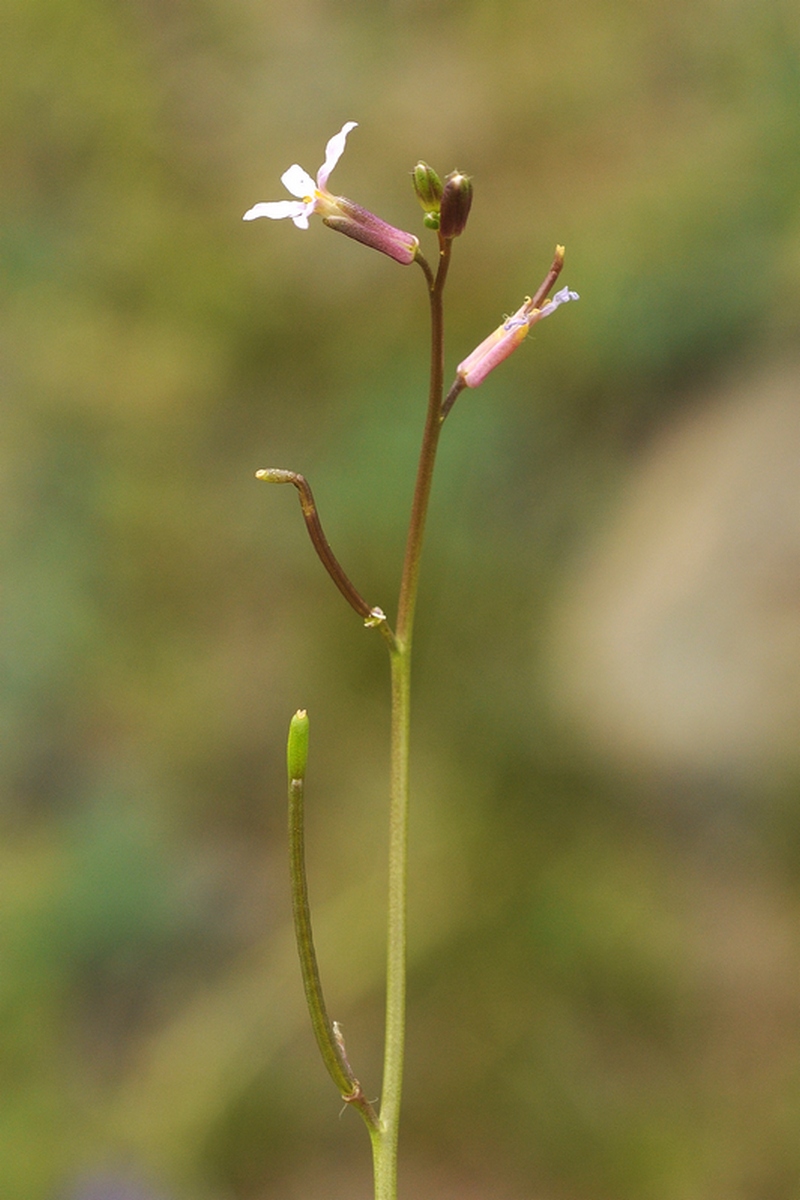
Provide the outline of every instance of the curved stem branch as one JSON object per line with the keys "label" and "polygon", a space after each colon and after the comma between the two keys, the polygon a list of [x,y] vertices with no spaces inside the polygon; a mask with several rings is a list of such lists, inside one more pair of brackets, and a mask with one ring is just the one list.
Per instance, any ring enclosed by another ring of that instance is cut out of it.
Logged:
{"label": "curved stem branch", "polygon": [[429,291],[432,291],[434,287],[434,276],[431,268],[427,260],[418,248],[415,260],[420,266],[425,274],[429,289]]}
{"label": "curved stem branch", "polygon": [[379,627],[391,648],[395,643],[395,637],[386,620],[385,614],[381,608],[369,605],[356,589],[333,553],[322,528],[311,488],[304,476],[292,471],[275,468],[268,468],[256,471],[256,477],[268,482],[293,484],[298,491],[304,519],[313,545],[323,565],[337,587],[348,602],[362,618],[368,627]]}

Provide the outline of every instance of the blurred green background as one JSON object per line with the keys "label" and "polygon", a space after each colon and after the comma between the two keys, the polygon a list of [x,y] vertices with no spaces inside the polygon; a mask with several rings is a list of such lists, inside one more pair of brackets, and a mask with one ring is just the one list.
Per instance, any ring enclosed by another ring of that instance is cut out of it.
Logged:
{"label": "blurred green background", "polygon": [[331,186],[428,241],[408,176],[418,158],[473,174],[476,202],[450,271],[447,372],[538,284],[558,240],[568,246],[564,278],[583,298],[543,325],[480,390],[462,395],[445,429],[423,573],[415,667],[409,1052],[402,1148],[402,1195],[452,1200],[782,1200],[800,1187],[799,856],[800,544],[796,333],[800,319],[800,16],[791,0],[678,0],[668,5],[612,0],[350,0],[6,0],[0,22],[2,510],[0,725],[0,1195],[6,1200],[136,1196],[230,1200],[369,1196],[368,1146],[355,1116],[340,1109],[315,1053],[292,954],[284,843],[284,733],[295,708],[310,709],[309,867],[328,1002],[367,1090],[380,1090],[387,718],[385,650],[338,597],[309,546],[294,492],[255,483],[257,467],[288,466],[309,476],[330,541],[366,598],[392,612],[425,402],[426,308],[422,276],[323,228],[240,220],[255,201],[284,198],[279,176],[295,160],[315,173],[326,141],[347,119],[359,120]]}

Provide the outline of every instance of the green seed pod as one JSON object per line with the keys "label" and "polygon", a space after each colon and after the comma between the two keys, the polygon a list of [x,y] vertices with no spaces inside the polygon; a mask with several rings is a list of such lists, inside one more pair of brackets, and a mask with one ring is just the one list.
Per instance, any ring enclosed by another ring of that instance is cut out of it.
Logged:
{"label": "green seed pod", "polygon": [[290,724],[287,747],[287,760],[288,778],[290,783],[296,780],[301,781],[305,779],[308,751],[309,729],[309,720],[305,710],[298,710],[291,720]]}

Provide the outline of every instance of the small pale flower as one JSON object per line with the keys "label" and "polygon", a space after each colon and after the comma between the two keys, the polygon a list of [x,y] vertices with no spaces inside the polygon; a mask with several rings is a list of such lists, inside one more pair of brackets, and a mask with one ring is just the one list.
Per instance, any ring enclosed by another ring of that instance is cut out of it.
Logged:
{"label": "small pale flower", "polygon": [[523,341],[532,325],[555,312],[560,305],[579,298],[578,294],[565,286],[538,309],[531,300],[527,299],[517,312],[509,318],[481,343],[457,368],[457,374],[467,387],[477,387],[497,365],[510,355],[517,346]]}
{"label": "small pale flower", "polygon": [[349,132],[357,126],[357,122],[349,121],[327,143],[324,162],[317,174],[316,183],[302,167],[295,163],[281,176],[281,181],[290,193],[299,199],[292,201],[263,202],[255,205],[244,214],[244,220],[252,220],[261,217],[276,219],[290,218],[298,228],[308,229],[308,218],[312,213],[319,212],[324,216],[327,210],[335,211],[335,199],[327,192],[327,185],[330,174],[342,155]]}
{"label": "small pale flower", "polygon": [[289,218],[298,228],[308,229],[310,215],[319,213],[324,223],[354,239],[381,251],[402,264],[408,264],[414,261],[419,243],[415,236],[395,228],[344,197],[333,196],[326,188],[330,174],[342,155],[348,134],[358,124],[350,120],[327,143],[324,162],[318,171],[316,181],[298,164],[293,164],[281,177],[281,182],[297,200],[258,203],[246,212],[243,219],[248,221],[261,217],[276,219]]}

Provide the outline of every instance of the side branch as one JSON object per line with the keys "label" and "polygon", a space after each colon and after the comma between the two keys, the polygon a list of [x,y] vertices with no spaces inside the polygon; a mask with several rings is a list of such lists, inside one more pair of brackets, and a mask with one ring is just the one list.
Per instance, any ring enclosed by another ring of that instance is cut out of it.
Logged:
{"label": "side branch", "polygon": [[380,627],[391,647],[395,640],[382,609],[368,604],[354,586],[336,558],[323,531],[310,485],[303,475],[285,469],[269,468],[256,471],[256,478],[275,483],[292,483],[298,491],[304,519],[313,545],[324,567],[343,596],[369,627]]}
{"label": "side branch", "polygon": [[435,284],[434,276],[431,268],[427,260],[418,248],[416,253],[415,260],[424,272],[429,292],[433,292]]}
{"label": "side branch", "polygon": [[466,386],[464,380],[457,375],[455,379],[442,403],[440,414],[440,423],[444,421],[461,392]]}

